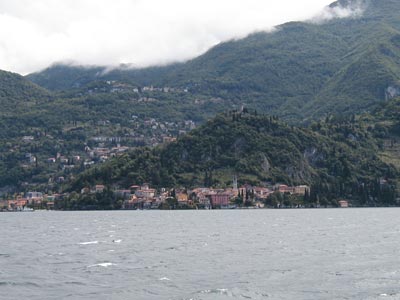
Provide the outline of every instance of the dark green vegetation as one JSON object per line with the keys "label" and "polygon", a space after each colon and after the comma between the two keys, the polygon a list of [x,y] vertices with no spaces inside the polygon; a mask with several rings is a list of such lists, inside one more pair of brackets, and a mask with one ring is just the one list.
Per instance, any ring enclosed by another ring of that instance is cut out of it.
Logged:
{"label": "dark green vegetation", "polygon": [[233,175],[237,174],[241,183],[261,184],[265,182],[279,182],[289,184],[308,184],[312,186],[310,198],[324,205],[334,203],[341,198],[351,199],[357,205],[396,205],[396,179],[399,174],[394,166],[384,162],[378,156],[379,150],[378,141],[374,136],[381,133],[379,129],[366,128],[363,122],[352,117],[340,119],[330,117],[324,122],[312,124],[312,130],[294,127],[280,121],[275,117],[259,116],[255,113],[241,112],[233,112],[220,115],[203,126],[191,132],[174,143],[153,149],[145,148],[138,149],[117,159],[108,162],[98,168],[93,168],[79,176],[69,189],[77,191],[84,187],[100,183],[109,186],[129,186],[135,183],[149,182],[156,187],[171,187],[180,186],[187,187],[202,186],[225,187],[230,185]]}
{"label": "dark green vegetation", "polygon": [[378,109],[371,114],[364,115],[361,120],[364,124],[368,124],[368,131],[373,132],[375,137],[379,142],[380,147],[378,153],[379,157],[385,162],[394,166],[400,171],[400,99],[398,98],[382,105],[382,108]]}
{"label": "dark green vegetation", "polygon": [[[193,97],[168,97],[177,107],[178,114],[187,116],[188,106],[200,114],[198,118],[210,117],[214,113],[229,109],[233,106],[239,107],[243,104],[259,111],[280,116],[287,121],[297,122],[309,118],[318,118],[330,112],[351,114],[355,112],[372,110],[379,103],[400,93],[400,24],[399,20],[400,2],[395,0],[366,0],[362,1],[339,1],[353,9],[359,4],[364,13],[360,16],[342,19],[335,19],[319,24],[295,22],[279,26],[275,32],[254,34],[244,39],[220,44],[203,55],[188,62],[164,67],[157,67],[140,70],[121,69],[104,73],[105,68],[90,68],[59,66],[50,67],[42,72],[27,77],[33,81],[45,87],[56,90],[62,90],[80,87],[97,80],[117,80],[140,86],[150,85],[188,88]],[[219,106],[206,111],[199,109],[194,101],[198,96],[206,99],[219,98]],[[152,111],[159,116],[165,107]]]}
{"label": "dark green vegetation", "polygon": [[8,72],[0,71],[0,141],[0,187],[7,185],[14,185],[16,182],[21,181],[25,178],[26,174],[20,165],[21,156],[25,154],[20,154],[17,149],[13,149],[10,140],[19,136],[24,136],[31,128],[43,125],[43,120],[37,120],[38,116],[43,117],[43,113],[36,109],[38,105],[45,105],[51,100],[50,93],[38,86],[30,82],[20,75]]}

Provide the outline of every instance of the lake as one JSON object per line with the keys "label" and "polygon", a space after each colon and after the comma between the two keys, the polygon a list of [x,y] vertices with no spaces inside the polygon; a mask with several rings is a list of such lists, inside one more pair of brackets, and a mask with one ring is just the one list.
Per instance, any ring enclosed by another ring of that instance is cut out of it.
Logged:
{"label": "lake", "polygon": [[61,299],[151,299],[196,300],[207,299],[400,299],[400,209],[386,209],[245,210],[161,211],[48,212],[0,213],[0,300],[28,299],[32,300]]}

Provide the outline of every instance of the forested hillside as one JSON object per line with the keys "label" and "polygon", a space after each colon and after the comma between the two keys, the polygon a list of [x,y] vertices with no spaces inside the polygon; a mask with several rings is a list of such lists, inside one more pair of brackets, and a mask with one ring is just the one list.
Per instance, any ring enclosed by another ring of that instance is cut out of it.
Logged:
{"label": "forested hillside", "polygon": [[[237,175],[241,183],[261,184],[264,182],[311,185],[315,196],[333,201],[341,197],[349,198],[362,205],[394,204],[396,199],[396,179],[399,173],[393,165],[384,162],[378,157],[379,148],[372,129],[368,130],[362,122],[352,118],[341,119],[329,118],[324,122],[313,124],[312,129],[296,128],[280,121],[276,117],[260,116],[245,109],[244,112],[233,112],[222,114],[175,142],[162,147],[150,149],[146,148],[138,149],[108,162],[100,167],[91,169],[79,176],[69,188],[77,192],[84,187],[99,184],[122,187],[147,182],[158,187],[187,187],[202,186],[225,187],[230,185],[233,176]],[[385,186],[380,184],[385,180]]]}

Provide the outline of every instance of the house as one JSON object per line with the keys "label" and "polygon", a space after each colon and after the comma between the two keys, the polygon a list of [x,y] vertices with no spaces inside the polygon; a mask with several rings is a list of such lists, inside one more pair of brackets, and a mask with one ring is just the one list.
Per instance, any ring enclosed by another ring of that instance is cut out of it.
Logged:
{"label": "house", "polygon": [[8,206],[8,201],[6,200],[0,200],[0,211],[2,209],[6,209]]}
{"label": "house", "polygon": [[8,200],[7,203],[8,201],[8,205],[7,209],[10,210],[16,210],[18,209],[17,200]]}
{"label": "house", "polygon": [[290,187],[286,185],[280,184],[279,186],[278,184],[277,190],[281,193],[288,193],[293,194],[294,192],[294,188],[292,187]]}
{"label": "house", "polygon": [[138,203],[140,200],[135,194],[131,194],[131,196],[129,200],[130,201],[134,203]]}
{"label": "house", "polygon": [[23,136],[22,141],[27,142],[33,141],[34,139],[34,137],[32,136]]}
{"label": "house", "polygon": [[42,202],[43,198],[43,194],[40,192],[28,192],[27,194],[26,192],[25,198],[27,199],[28,203],[33,204],[40,204]]}
{"label": "house", "polygon": [[389,184],[387,183],[389,182],[385,179],[381,178],[379,181],[379,182],[381,186]]}
{"label": "house", "polygon": [[177,200],[181,202],[187,202],[188,200],[188,194],[184,193],[178,193],[176,196]]}
{"label": "house", "polygon": [[56,198],[56,196],[54,195],[45,195],[44,199],[49,202],[50,200],[50,202],[54,202]]}
{"label": "house", "polygon": [[0,201],[0,209],[5,208],[3,209],[12,210],[21,210],[28,205],[28,200],[19,196],[18,196],[16,200],[6,200]]}
{"label": "house", "polygon": [[308,192],[310,191],[310,188],[306,185],[299,185],[301,186],[296,186],[294,189],[294,194],[298,195],[303,196]]}
{"label": "house", "polygon": [[25,157],[29,162],[31,164],[37,163],[36,162],[36,156],[35,156],[31,153],[27,153],[26,152]]}
{"label": "house", "polygon": [[152,198],[155,196],[155,189],[150,189],[148,184],[143,184],[137,191],[136,189],[135,195],[139,198],[143,198],[147,199]]}
{"label": "house", "polygon": [[242,186],[238,189],[239,191],[239,193],[238,194],[243,196],[243,199],[246,199],[247,195],[247,193],[250,193],[253,189],[252,185],[246,184]]}
{"label": "house", "polygon": [[265,199],[273,192],[267,188],[261,187],[254,187],[253,191],[257,199]]}
{"label": "house", "polygon": [[60,158],[60,162],[63,164],[68,164],[69,160],[67,157],[61,156]]}
{"label": "house", "polygon": [[132,185],[128,188],[131,190],[131,194],[134,194],[139,188],[140,190],[140,186],[138,185],[134,185],[136,184]]}
{"label": "house", "polygon": [[75,165],[63,165],[62,168],[62,170],[71,170],[75,168]]}
{"label": "house", "polygon": [[82,194],[86,194],[90,193],[90,188],[89,187],[85,187],[81,189],[80,193]]}
{"label": "house", "polygon": [[136,205],[140,202],[138,202],[138,199],[135,194],[131,195],[130,199],[125,200],[123,203],[123,209],[134,209],[138,206]]}
{"label": "house", "polygon": [[84,164],[85,167],[90,166],[95,164],[95,162],[93,161],[85,161]]}
{"label": "house", "polygon": [[48,201],[46,204],[46,209],[51,210],[53,210],[55,206],[55,202],[53,201]]}
{"label": "house", "polygon": [[98,193],[102,193],[104,191],[105,187],[104,185],[96,185],[95,188],[95,192]]}
{"label": "house", "polygon": [[163,139],[163,143],[168,143],[175,142],[176,140],[176,138],[172,137],[164,136]]}
{"label": "house", "polygon": [[16,203],[18,207],[22,208],[28,205],[28,200],[23,198],[19,198],[15,201],[17,201]]}
{"label": "house", "polygon": [[208,198],[206,193],[200,192],[198,193],[196,193],[196,199],[200,205],[204,206],[205,207],[211,207],[210,199]]}
{"label": "house", "polygon": [[188,200],[189,200],[188,194],[184,193],[177,193],[176,196],[178,203],[183,205],[188,204]]}
{"label": "house", "polygon": [[348,208],[349,206],[349,204],[347,200],[342,200],[338,201],[340,207],[343,208]]}
{"label": "house", "polygon": [[239,192],[239,189],[232,188],[228,188],[226,189],[222,192],[228,194],[231,199],[237,197]]}
{"label": "house", "polygon": [[230,202],[230,195],[225,193],[214,193],[216,194],[212,194],[208,195],[212,207],[215,208],[219,208],[228,207]]}

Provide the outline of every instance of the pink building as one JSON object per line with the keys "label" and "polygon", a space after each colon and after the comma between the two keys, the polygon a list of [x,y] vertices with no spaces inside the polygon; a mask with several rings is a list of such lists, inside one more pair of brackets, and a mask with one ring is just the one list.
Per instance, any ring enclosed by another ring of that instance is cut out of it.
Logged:
{"label": "pink building", "polygon": [[230,196],[231,195],[222,193],[220,194],[213,194],[209,195],[211,204],[213,208],[218,207],[225,207],[229,205],[230,200]]}

